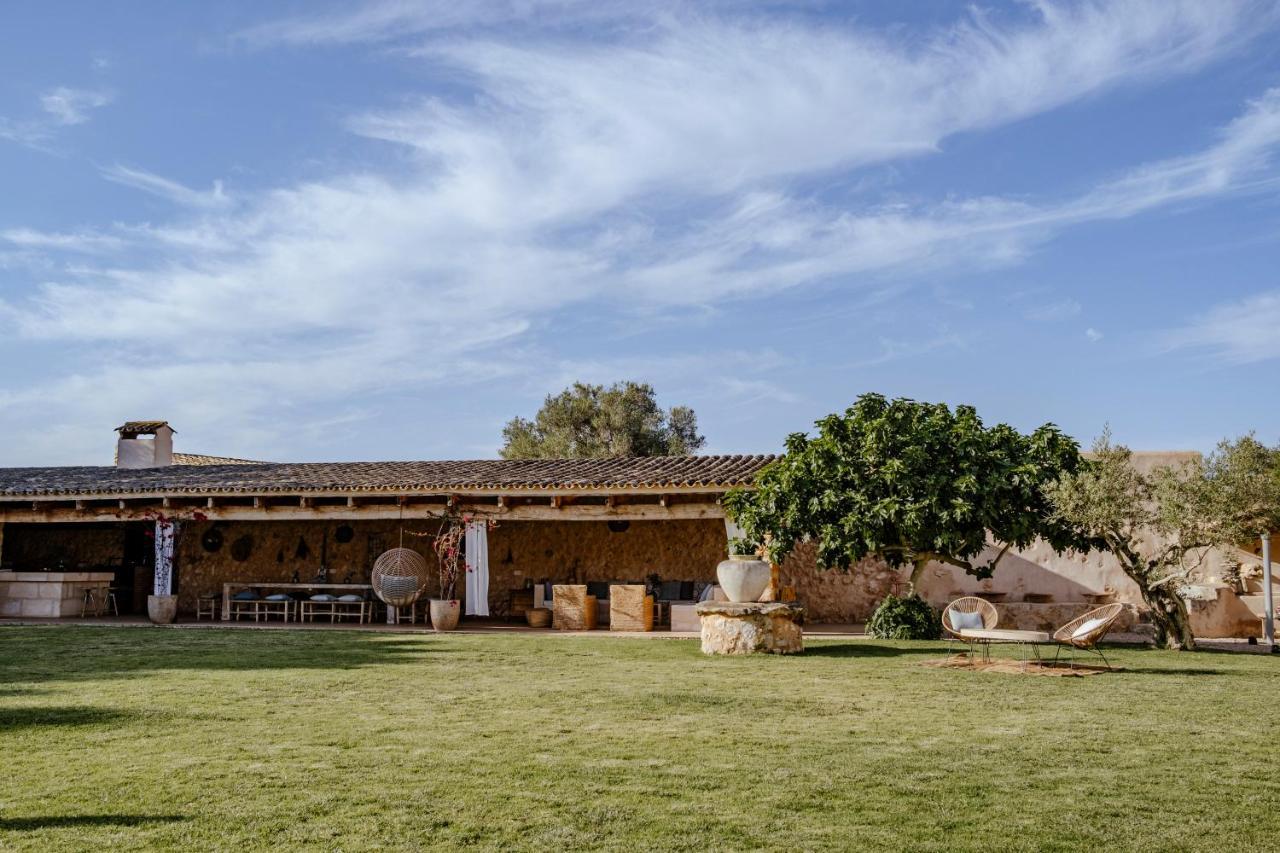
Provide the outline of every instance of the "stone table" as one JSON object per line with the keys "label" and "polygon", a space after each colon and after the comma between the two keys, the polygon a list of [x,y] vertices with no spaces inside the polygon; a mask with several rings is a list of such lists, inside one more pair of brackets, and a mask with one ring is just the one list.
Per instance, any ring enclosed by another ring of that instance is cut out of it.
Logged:
{"label": "stone table", "polygon": [[706,654],[725,654],[729,655],[762,653],[791,654],[803,652],[803,632],[800,624],[805,608],[793,602],[735,602],[709,601],[697,604],[695,610],[701,621],[701,649]]}

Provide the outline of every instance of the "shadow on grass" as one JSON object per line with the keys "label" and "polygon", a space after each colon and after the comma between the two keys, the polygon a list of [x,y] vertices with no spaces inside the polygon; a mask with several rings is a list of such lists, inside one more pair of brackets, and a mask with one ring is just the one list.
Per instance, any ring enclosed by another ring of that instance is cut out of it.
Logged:
{"label": "shadow on grass", "polygon": [[134,827],[154,823],[169,823],[189,820],[185,815],[115,814],[96,815],[38,816],[20,818],[0,818],[0,831],[31,831],[52,828],[66,828],[104,826],[115,826]]}
{"label": "shadow on grass", "polygon": [[5,654],[0,657],[0,690],[28,691],[33,683],[60,680],[97,680],[128,677],[148,671],[262,671],[292,669],[325,669],[340,670],[418,662],[426,656],[451,652],[443,642],[423,637],[406,638],[394,635],[304,631],[187,631],[144,628],[44,627],[2,627],[0,636],[5,642]]}
{"label": "shadow on grass", "polygon": [[856,658],[937,655],[938,649],[931,647],[901,648],[876,644],[861,640],[840,643],[836,642],[819,645],[806,645],[803,655],[807,657],[825,657]]}
{"label": "shadow on grass", "polygon": [[98,708],[87,706],[63,706],[59,707],[0,707],[0,732],[9,732],[23,729],[58,726],[82,726],[108,724],[114,724],[137,718],[142,715],[106,708]]}

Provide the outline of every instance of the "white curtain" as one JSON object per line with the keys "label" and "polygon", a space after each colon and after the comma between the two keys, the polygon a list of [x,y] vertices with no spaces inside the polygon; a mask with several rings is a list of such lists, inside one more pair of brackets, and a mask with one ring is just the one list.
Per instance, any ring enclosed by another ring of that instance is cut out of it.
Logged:
{"label": "white curtain", "polygon": [[472,522],[467,525],[465,535],[465,552],[467,568],[465,590],[465,615],[489,616],[488,598],[489,572],[487,533],[487,522]]}
{"label": "white curtain", "polygon": [[174,544],[178,523],[171,521],[155,521],[155,552],[154,595],[161,596],[171,595]]}

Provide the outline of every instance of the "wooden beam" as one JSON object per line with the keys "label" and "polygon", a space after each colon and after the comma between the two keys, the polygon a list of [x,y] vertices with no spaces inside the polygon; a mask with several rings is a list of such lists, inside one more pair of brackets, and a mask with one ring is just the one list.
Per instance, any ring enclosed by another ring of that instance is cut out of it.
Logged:
{"label": "wooden beam", "polygon": [[299,500],[299,507],[303,508],[307,508],[312,506],[312,499],[306,496],[300,496],[298,500]]}
{"label": "wooden beam", "polygon": [[208,497],[206,500],[206,507],[209,509],[213,509],[215,506],[215,497]]}
{"label": "wooden beam", "polygon": [[[710,502],[682,502],[667,507],[651,504],[623,504],[613,507],[567,503],[558,509],[545,504],[510,504],[501,517],[509,521],[533,521],[544,520],[567,521],[708,519],[724,519],[724,512],[718,504]],[[393,520],[401,517],[401,508],[393,504],[294,506],[257,506],[217,503],[203,513],[212,521],[309,520]],[[6,502],[3,520],[14,523],[80,521],[127,521],[144,519],[147,508],[103,505],[78,510],[71,506],[34,508],[31,503]],[[404,519],[429,518],[449,511],[444,503],[432,505],[409,505],[402,510]],[[498,515],[494,505],[459,502],[454,509],[475,516]]]}
{"label": "wooden beam", "polygon": [[172,499],[168,497],[164,497],[161,502],[161,506],[167,509],[172,507]]}
{"label": "wooden beam", "polygon": [[669,507],[669,495],[664,494],[659,497],[659,505],[664,508]]}
{"label": "wooden beam", "polygon": [[550,499],[550,506],[556,509],[560,509],[562,505],[562,499],[560,495],[553,495]]}

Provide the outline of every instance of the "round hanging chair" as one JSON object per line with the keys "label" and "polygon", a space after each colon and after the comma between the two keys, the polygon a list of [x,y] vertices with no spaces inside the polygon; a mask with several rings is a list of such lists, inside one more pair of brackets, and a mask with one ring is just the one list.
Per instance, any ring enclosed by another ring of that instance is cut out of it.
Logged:
{"label": "round hanging chair", "polygon": [[407,607],[417,601],[427,582],[428,576],[427,562],[423,556],[414,550],[397,546],[385,552],[376,559],[372,570],[371,581],[374,590],[381,600],[391,607]]}

